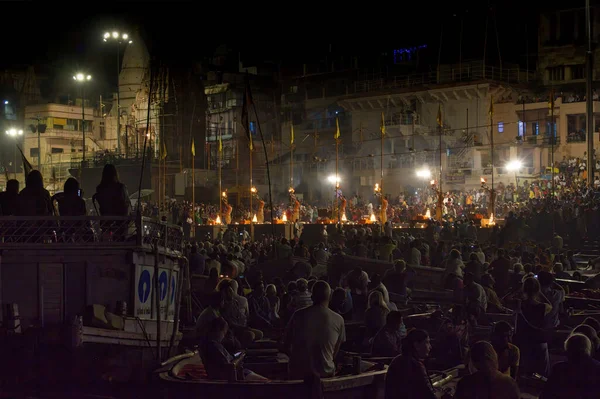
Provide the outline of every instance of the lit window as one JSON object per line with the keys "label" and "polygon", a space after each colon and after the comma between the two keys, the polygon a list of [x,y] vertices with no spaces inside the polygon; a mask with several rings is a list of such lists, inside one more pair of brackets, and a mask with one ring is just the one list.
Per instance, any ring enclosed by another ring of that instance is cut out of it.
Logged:
{"label": "lit window", "polygon": [[499,133],[503,133],[504,129],[504,125],[503,122],[498,122],[498,131]]}
{"label": "lit window", "polygon": [[518,124],[518,135],[521,137],[525,136],[526,132],[526,125],[523,121],[519,121]]}

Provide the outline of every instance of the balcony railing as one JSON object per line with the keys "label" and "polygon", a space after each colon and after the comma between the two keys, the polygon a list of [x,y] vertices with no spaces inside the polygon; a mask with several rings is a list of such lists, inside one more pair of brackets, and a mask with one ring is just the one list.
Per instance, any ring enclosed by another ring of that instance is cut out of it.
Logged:
{"label": "balcony railing", "polygon": [[473,65],[466,64],[460,67],[447,68],[424,73],[397,76],[387,79],[386,78],[354,82],[354,92],[364,92],[429,85],[442,84],[456,82],[465,82],[483,80],[499,81],[509,83],[519,83],[532,81],[534,77],[533,73],[523,69],[515,68],[503,68],[491,66]]}
{"label": "balcony railing", "polygon": [[0,217],[0,249],[7,248],[24,248],[32,246],[41,246],[45,248],[58,248],[139,247],[153,249],[155,245],[162,253],[178,255],[182,253],[184,242],[183,229],[179,226],[144,217],[138,219],[131,217],[102,217],[98,216],[78,217],[53,216],[49,217],[11,217]]}

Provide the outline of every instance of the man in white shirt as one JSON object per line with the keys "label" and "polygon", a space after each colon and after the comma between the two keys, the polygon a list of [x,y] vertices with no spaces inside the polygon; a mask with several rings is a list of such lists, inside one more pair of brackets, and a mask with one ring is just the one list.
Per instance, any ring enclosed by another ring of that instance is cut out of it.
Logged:
{"label": "man in white shirt", "polygon": [[322,378],[334,376],[335,366],[334,360],[342,343],[346,340],[344,321],[342,317],[328,308],[331,291],[329,284],[324,281],[317,281],[313,287],[312,295],[313,305],[295,312],[288,324],[284,340],[284,347],[290,358],[289,365],[290,379],[302,379],[316,374]]}

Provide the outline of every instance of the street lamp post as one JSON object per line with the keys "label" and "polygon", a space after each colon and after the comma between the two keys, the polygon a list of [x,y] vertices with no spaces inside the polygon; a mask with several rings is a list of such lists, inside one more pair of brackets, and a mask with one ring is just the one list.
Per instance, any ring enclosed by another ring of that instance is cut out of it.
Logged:
{"label": "street lamp post", "polygon": [[[129,39],[129,35],[126,33],[120,33],[116,31],[111,32],[113,33],[105,32],[103,36],[103,41],[107,42],[110,40],[116,42],[117,52],[117,102],[116,106],[117,114],[117,151],[120,155],[121,150],[120,147],[120,90],[119,84],[120,66],[120,45],[123,41],[130,45],[133,41]],[[127,153],[127,147],[126,149],[126,155]]]}
{"label": "street lamp post", "polygon": [[92,79],[91,75],[85,75],[82,73],[78,73],[72,78],[81,85],[82,105],[82,121],[81,125],[82,137],[82,162],[85,163],[86,159],[86,151],[85,128],[85,93],[84,89],[85,83]]}
{"label": "street lamp post", "polygon": [[[12,128],[8,130],[7,129],[6,134],[12,137],[16,140],[17,140],[18,136],[22,136],[23,134],[23,130],[14,128]],[[16,180],[16,175],[17,155],[17,146],[15,142],[14,153],[14,165],[13,163],[14,171],[14,177]],[[38,150],[39,152],[39,147]]]}

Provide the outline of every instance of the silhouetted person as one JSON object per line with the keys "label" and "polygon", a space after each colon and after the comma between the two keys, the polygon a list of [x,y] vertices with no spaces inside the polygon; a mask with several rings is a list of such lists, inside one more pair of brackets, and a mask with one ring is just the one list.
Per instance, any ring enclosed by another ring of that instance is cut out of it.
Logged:
{"label": "silhouetted person", "polygon": [[13,216],[17,214],[18,206],[19,184],[18,180],[12,179],[7,181],[6,191],[0,193],[0,211],[2,216]]}
{"label": "silhouetted person", "polygon": [[99,211],[102,216],[128,216],[131,207],[131,203],[127,189],[125,185],[119,181],[117,170],[113,164],[106,164],[104,167],[100,184],[97,186],[96,191],[95,198],[98,203],[100,208]]}
{"label": "silhouetted person", "polygon": [[67,179],[64,185],[64,192],[56,195],[52,198],[57,201],[60,216],[86,216],[87,212],[85,202],[81,196],[81,192],[79,183],[76,179],[71,177],[72,178]]}
{"label": "silhouetted person", "polygon": [[26,187],[19,193],[18,200],[18,207],[17,212],[19,216],[49,216],[54,213],[50,195],[48,191],[43,186],[43,179],[41,173],[37,170],[32,170],[26,178]]}

